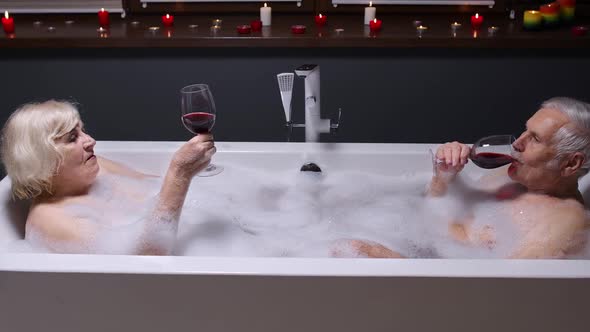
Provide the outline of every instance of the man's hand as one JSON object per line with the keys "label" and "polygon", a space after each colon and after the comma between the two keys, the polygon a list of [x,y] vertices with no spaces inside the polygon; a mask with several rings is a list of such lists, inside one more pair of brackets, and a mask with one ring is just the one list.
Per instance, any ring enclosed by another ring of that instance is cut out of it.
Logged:
{"label": "man's hand", "polygon": [[468,162],[467,158],[471,150],[469,146],[455,141],[456,142],[446,143],[438,147],[436,153],[433,157],[433,177],[426,191],[426,195],[435,196],[441,196],[445,194],[449,185]]}
{"label": "man's hand", "polygon": [[455,174],[461,171],[467,163],[471,148],[464,144],[454,141],[456,142],[446,143],[438,147],[435,157],[435,176],[443,175],[440,173],[448,173]]}

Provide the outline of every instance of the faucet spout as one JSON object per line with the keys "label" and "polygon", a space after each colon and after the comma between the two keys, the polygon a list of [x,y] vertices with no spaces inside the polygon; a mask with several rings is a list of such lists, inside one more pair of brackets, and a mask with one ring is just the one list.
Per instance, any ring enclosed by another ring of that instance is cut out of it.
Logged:
{"label": "faucet spout", "polygon": [[320,133],[330,133],[330,119],[321,119],[320,102],[320,69],[318,65],[312,64],[306,64],[297,68],[295,72],[299,77],[304,77],[305,93],[305,136],[307,142],[318,142]]}

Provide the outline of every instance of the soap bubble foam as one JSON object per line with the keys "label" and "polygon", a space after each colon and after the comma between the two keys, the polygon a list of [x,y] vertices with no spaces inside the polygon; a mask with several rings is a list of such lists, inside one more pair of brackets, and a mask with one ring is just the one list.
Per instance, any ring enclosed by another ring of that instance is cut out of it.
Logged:
{"label": "soap bubble foam", "polygon": [[[508,256],[515,248],[519,232],[511,221],[508,203],[496,200],[493,195],[478,190],[476,181],[462,174],[444,197],[424,197],[424,190],[433,175],[429,172],[417,172],[394,176],[374,174],[358,171],[338,171],[323,167],[325,173],[303,172],[296,170],[267,172],[263,170],[227,164],[223,173],[213,177],[195,177],[187,196],[177,229],[167,216],[153,216],[162,179],[135,180],[114,176],[100,176],[92,190],[88,202],[66,206],[66,211],[83,222],[93,232],[86,243],[49,243],[34,232],[27,232],[28,244],[21,240],[11,244],[5,249],[12,252],[38,252],[42,246],[58,252],[79,252],[125,254],[136,252],[138,247],[154,245],[164,250],[155,253],[196,256],[283,257],[329,257],[336,250],[346,256],[355,257],[356,253],[346,248],[346,239],[358,239],[381,244],[407,257],[438,258],[499,258]],[[453,239],[449,234],[450,221],[462,227],[469,227],[474,235],[469,238],[475,245]],[[486,237],[486,231],[491,227],[496,236]],[[590,251],[586,251],[574,257],[590,257]]]}

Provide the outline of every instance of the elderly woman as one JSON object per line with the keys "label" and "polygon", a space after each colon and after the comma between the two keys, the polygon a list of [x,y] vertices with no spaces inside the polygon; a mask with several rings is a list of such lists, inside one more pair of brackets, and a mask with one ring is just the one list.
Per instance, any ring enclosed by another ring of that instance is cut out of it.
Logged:
{"label": "elderly woman", "polygon": [[[149,197],[141,183],[153,181],[155,177],[138,172],[121,164],[94,155],[95,140],[85,132],[79,113],[75,106],[68,102],[51,100],[41,103],[32,103],[22,106],[12,114],[6,123],[2,134],[1,155],[6,171],[12,182],[12,191],[15,198],[32,200],[25,227],[25,237],[33,246],[54,252],[71,253],[169,254],[172,249],[182,207],[193,176],[208,165],[216,150],[212,136],[208,134],[200,134],[183,145],[174,153],[164,178],[156,184],[161,186],[154,197]],[[92,194],[98,186],[100,179],[110,179],[102,189],[112,193],[105,195]],[[118,223],[115,216],[127,221]],[[124,211],[118,214],[113,211],[119,209]]]}

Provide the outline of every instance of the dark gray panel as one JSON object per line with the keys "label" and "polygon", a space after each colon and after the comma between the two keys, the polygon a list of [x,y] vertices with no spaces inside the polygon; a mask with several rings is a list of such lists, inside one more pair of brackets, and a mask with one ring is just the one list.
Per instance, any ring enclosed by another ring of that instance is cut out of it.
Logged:
{"label": "dark gray panel", "polygon": [[[589,93],[582,79],[590,76],[590,58],[585,54],[568,54],[564,51],[534,50],[460,50],[422,49],[412,50],[378,49],[102,49],[98,50],[4,50],[0,62],[4,79],[0,81],[2,96],[0,106],[2,123],[15,107],[28,101],[55,98],[73,99],[80,103],[88,130],[99,140],[183,140],[190,137],[180,123],[178,90],[184,85],[199,82],[210,83],[220,112],[214,131],[217,141],[281,141],[285,140],[284,117],[275,74],[291,70],[304,63],[316,63],[321,66],[323,114],[335,117],[339,106],[343,109],[342,127],[337,136],[324,136],[323,140],[346,142],[440,142],[452,140],[471,141],[482,135],[504,132],[519,133],[526,119],[544,99],[558,95],[567,95],[588,100]],[[303,121],[303,80],[296,77],[293,108],[295,121]],[[302,128],[295,135],[296,140],[302,140]]]}

